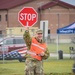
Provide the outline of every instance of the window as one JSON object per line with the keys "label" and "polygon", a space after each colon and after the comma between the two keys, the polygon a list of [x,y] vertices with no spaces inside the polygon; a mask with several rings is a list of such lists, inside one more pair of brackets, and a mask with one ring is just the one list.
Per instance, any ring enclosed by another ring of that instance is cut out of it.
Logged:
{"label": "window", "polygon": [[0,37],[2,37],[2,31],[0,29]]}
{"label": "window", "polygon": [[5,20],[8,21],[8,15],[6,13],[5,18]]}
{"label": "window", "polygon": [[5,45],[9,45],[13,44],[13,39],[11,38],[12,39],[8,39],[4,40],[3,44]]}
{"label": "window", "polygon": [[50,34],[50,29],[48,29],[48,34]]}
{"label": "window", "polygon": [[1,14],[0,16],[0,22],[1,20]]}
{"label": "window", "polygon": [[15,44],[24,44],[25,43],[23,39],[21,38],[16,38],[15,40]]}

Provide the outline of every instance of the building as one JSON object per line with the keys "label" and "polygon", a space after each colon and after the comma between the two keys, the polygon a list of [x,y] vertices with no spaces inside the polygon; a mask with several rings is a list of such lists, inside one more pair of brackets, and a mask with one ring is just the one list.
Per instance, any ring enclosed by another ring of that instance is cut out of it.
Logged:
{"label": "building", "polygon": [[50,32],[52,34],[56,34],[56,30],[59,28],[63,27],[73,22],[75,22],[75,6],[69,4],[61,1],[59,0],[1,0],[0,3],[0,34],[5,35],[6,33],[6,28],[9,27],[7,28],[12,27],[22,27],[22,26],[18,21],[18,12],[24,7],[33,7],[38,13],[38,22],[33,26],[37,27],[40,27],[40,21],[43,20],[48,20]]}

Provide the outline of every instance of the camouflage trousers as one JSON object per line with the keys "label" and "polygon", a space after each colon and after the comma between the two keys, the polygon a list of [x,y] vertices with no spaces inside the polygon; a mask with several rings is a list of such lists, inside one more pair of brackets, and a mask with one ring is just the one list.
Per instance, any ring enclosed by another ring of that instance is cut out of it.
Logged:
{"label": "camouflage trousers", "polygon": [[43,75],[43,61],[34,60],[30,59],[27,58],[25,62],[25,66],[26,64],[25,69],[25,75]]}

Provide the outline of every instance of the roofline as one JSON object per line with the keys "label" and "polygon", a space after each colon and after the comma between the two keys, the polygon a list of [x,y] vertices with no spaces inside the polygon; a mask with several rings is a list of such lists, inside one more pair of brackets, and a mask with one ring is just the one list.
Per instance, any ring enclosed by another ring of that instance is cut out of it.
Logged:
{"label": "roofline", "polygon": [[28,1],[26,3],[22,3],[9,8],[10,9],[14,8],[15,7],[20,6],[20,5],[28,3],[34,1],[32,0]]}
{"label": "roofline", "polygon": [[44,10],[48,8],[52,7],[56,5],[58,5],[62,6],[66,8],[74,8],[75,10],[75,6],[64,2],[59,0],[54,0],[56,1],[52,1],[46,4],[41,6],[41,7],[38,8],[39,12],[40,10]]}
{"label": "roofline", "polygon": [[24,2],[13,6],[9,7],[0,8],[0,10],[8,10],[21,5],[24,4],[34,1],[35,0],[30,0],[25,2]]}

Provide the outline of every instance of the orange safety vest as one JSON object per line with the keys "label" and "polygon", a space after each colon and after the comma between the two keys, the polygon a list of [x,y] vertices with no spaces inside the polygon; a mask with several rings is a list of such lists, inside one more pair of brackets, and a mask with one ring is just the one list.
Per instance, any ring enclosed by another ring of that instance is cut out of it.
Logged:
{"label": "orange safety vest", "polygon": [[43,57],[39,56],[42,52],[45,52],[46,47],[46,43],[40,43],[34,38],[32,38],[32,42],[30,50],[32,52],[37,54],[35,55],[31,55],[31,57],[37,59],[38,60],[42,60],[42,58]]}

